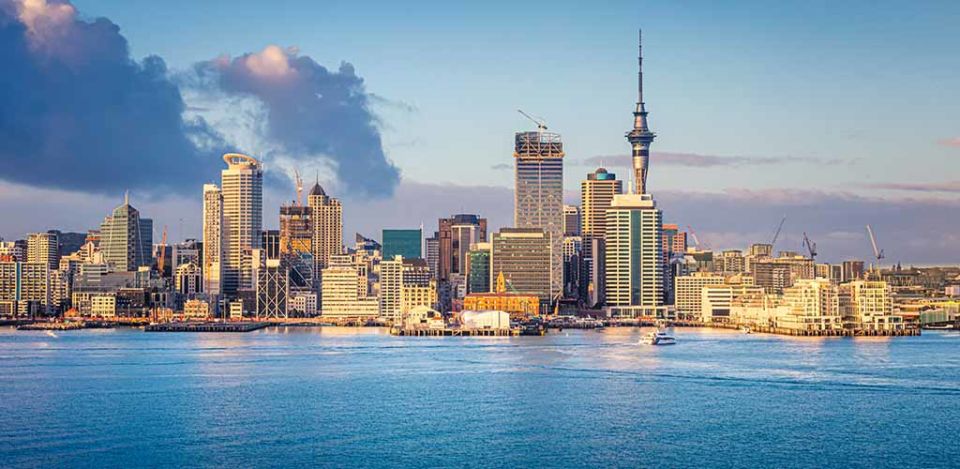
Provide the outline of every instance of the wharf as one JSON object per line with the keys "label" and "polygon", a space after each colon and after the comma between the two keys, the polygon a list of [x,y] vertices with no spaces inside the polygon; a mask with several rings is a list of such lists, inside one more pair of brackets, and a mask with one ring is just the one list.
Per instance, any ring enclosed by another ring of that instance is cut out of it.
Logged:
{"label": "wharf", "polygon": [[77,330],[85,328],[87,326],[82,322],[34,322],[36,323],[22,324],[17,326],[17,330],[30,331],[56,331]]}
{"label": "wharf", "polygon": [[150,324],[144,327],[144,331],[149,332],[221,332],[238,333],[249,332],[265,328],[272,324],[261,322],[169,322],[167,323]]}
{"label": "wharf", "polygon": [[503,328],[499,329],[485,329],[449,328],[404,328],[394,327],[389,330],[392,335],[401,336],[432,337],[455,336],[507,337],[520,335],[520,330]]}

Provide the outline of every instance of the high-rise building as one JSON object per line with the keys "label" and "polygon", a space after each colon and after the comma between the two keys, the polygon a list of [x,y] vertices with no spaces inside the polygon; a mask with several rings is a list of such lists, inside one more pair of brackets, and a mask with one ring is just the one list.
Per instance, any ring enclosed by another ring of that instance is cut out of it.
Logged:
{"label": "high-rise building", "polygon": [[490,271],[491,243],[474,243],[468,253],[468,266],[467,293],[486,293],[491,291],[491,276]]}
{"label": "high-rise building", "polygon": [[401,256],[406,259],[422,258],[422,229],[382,229],[382,255],[384,259],[391,259],[396,256]]}
{"label": "high-rise building", "polygon": [[681,255],[686,252],[687,244],[687,236],[686,232],[680,231],[678,225],[674,224],[663,224],[663,248],[665,255],[673,255],[677,254]]}
{"label": "high-rise building", "polygon": [[628,306],[657,307],[663,305],[663,256],[661,235],[662,231],[662,214],[649,194],[622,194],[615,197],[611,206],[607,211],[607,224],[605,240],[606,302],[609,306],[624,307]]}
{"label": "high-rise building", "polygon": [[551,247],[549,262],[536,268],[548,268],[550,282],[548,302],[561,293],[563,274],[562,270],[563,214],[563,160],[564,154],[560,134],[546,132],[545,127],[541,125],[538,131],[518,132],[515,136],[515,201],[514,226],[518,228],[541,229]]}
{"label": "high-rise building", "polygon": [[581,223],[580,218],[580,207],[575,205],[564,205],[563,208],[564,217],[563,230],[564,236],[580,236],[580,228]]}
{"label": "high-rise building", "polygon": [[203,257],[202,261],[203,291],[212,297],[222,294],[222,265],[224,253],[223,244],[223,201],[222,192],[216,184],[204,184],[203,189],[203,212],[202,229]]}
{"label": "high-rise building", "polygon": [[312,249],[313,227],[311,221],[311,208],[308,206],[296,205],[285,205],[280,207],[280,251],[285,254],[289,253],[292,254],[313,253]]}
{"label": "high-rise building", "polygon": [[353,262],[349,255],[334,255],[327,261],[331,264],[322,270],[321,291],[321,316],[325,318],[348,319],[355,319],[359,320],[377,318],[380,309],[378,298],[369,294],[368,280],[367,273],[362,265]]}
{"label": "high-rise building", "polygon": [[433,236],[425,239],[425,258],[429,267],[435,278],[439,278],[439,263],[440,251],[439,232],[435,232]]}
{"label": "high-rise building", "polygon": [[438,278],[442,281],[450,281],[451,275],[458,274],[462,276],[467,274],[467,254],[472,244],[487,242],[487,220],[472,214],[458,214],[451,217],[440,219],[438,223],[439,229],[437,233],[438,243]]}
{"label": "high-rise building", "polygon": [[114,209],[111,215],[107,216],[101,225],[100,230],[101,239],[100,246],[104,261],[115,271],[137,271],[139,267],[152,265],[152,220],[140,217],[139,211],[130,205],[128,196],[125,196],[123,204]]}
{"label": "high-rise building", "polygon": [[839,285],[839,302],[844,321],[844,327],[848,329],[872,331],[886,331],[904,329],[903,316],[894,315],[892,287],[886,282],[856,280]]}
{"label": "high-rise building", "polygon": [[47,311],[51,305],[50,270],[46,264],[41,262],[34,263],[28,262],[0,262],[0,314],[5,315],[24,316],[31,315]]}
{"label": "high-rise building", "polygon": [[609,207],[615,195],[622,193],[622,181],[616,179],[616,174],[608,172],[605,168],[598,168],[597,170],[587,175],[587,179],[581,182],[581,234],[585,237],[603,238],[606,225],[606,211]]}
{"label": "high-rise building", "polygon": [[504,228],[492,235],[491,276],[491,285],[498,276],[503,275],[507,292],[535,295],[539,297],[544,307],[548,307],[556,294],[552,291],[551,273],[546,267],[552,258],[550,237],[541,230],[532,228]]}
{"label": "high-rise building", "polygon": [[796,330],[818,331],[829,330],[837,330],[842,328],[842,318],[839,306],[838,287],[827,279],[800,279],[792,286],[784,289],[783,295],[784,305],[789,308],[789,313],[778,316],[777,321],[778,327]]}
{"label": "high-rise building", "polygon": [[327,195],[319,183],[315,183],[308,196],[308,203],[313,231],[312,236],[312,246],[314,261],[316,265],[315,271],[319,272],[330,264],[332,257],[343,253],[342,208],[340,201]]}
{"label": "high-rise building", "polygon": [[27,241],[27,262],[32,263],[43,263],[47,265],[49,269],[56,270],[59,266],[59,240],[56,232],[47,232],[43,233],[29,233]]}
{"label": "high-rise building", "polygon": [[224,251],[222,262],[222,293],[233,297],[241,287],[255,285],[253,266],[244,265],[244,260],[249,258],[251,250],[260,248],[262,225],[262,192],[263,172],[261,163],[253,157],[236,153],[224,154],[223,159],[227,166],[221,173],[221,188],[223,205],[222,244]]}

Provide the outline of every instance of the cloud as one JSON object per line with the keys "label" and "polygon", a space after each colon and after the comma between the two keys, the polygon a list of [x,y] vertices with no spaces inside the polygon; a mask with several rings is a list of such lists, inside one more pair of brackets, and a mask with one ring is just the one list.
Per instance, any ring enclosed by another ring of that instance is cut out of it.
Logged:
{"label": "cloud", "polygon": [[492,164],[491,169],[496,170],[508,170],[513,169],[513,165],[505,163],[499,163],[494,165],[493,166]]}
{"label": "cloud", "polygon": [[131,58],[126,41],[115,24],[104,18],[87,21],[78,18],[75,8],[67,2],[38,0],[0,0],[0,103],[0,158],[5,164],[0,179],[41,187],[64,188],[88,192],[117,194],[127,188],[139,188],[158,194],[173,191],[194,190],[220,166],[219,157],[222,141],[202,120],[183,120],[185,104],[177,86],[168,79],[166,65],[162,59],[151,55],[139,63]]}
{"label": "cloud", "polygon": [[954,137],[952,138],[943,139],[936,142],[940,145],[950,147],[960,147],[960,137]]}
{"label": "cloud", "polygon": [[197,64],[194,69],[195,76],[186,78],[185,83],[201,93],[220,93],[229,97],[252,98],[262,105],[265,119],[261,135],[270,151],[284,161],[281,166],[313,165],[318,160],[325,161],[336,177],[339,192],[365,197],[389,197],[400,180],[400,171],[386,156],[382,146],[378,119],[370,109],[372,100],[383,102],[378,98],[371,98],[351,64],[343,62],[337,71],[329,70],[295,49],[271,45],[258,52],[235,57],[224,56]]}
{"label": "cloud", "polygon": [[947,182],[917,183],[886,183],[864,184],[862,187],[874,189],[901,191],[924,192],[933,192],[960,193],[960,181],[949,181]]}
{"label": "cloud", "polygon": [[[796,157],[792,156],[772,157],[717,156],[692,153],[668,152],[653,152],[650,159],[658,165],[682,166],[691,167],[735,167],[782,164],[786,163],[829,164],[838,164],[841,160],[810,157]],[[578,162],[580,165],[593,167],[606,165],[617,166],[628,166],[632,164],[630,155],[599,155],[586,158]]]}

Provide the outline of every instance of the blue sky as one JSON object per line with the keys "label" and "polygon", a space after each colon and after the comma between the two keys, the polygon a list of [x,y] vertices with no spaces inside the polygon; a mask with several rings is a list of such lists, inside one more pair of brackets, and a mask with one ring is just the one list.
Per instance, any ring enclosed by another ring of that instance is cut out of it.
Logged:
{"label": "blue sky", "polygon": [[[175,75],[224,54],[234,58],[275,45],[292,48],[334,71],[342,61],[352,63],[372,97],[387,157],[399,168],[402,178],[395,197],[384,201],[353,200],[345,193],[347,239],[355,229],[372,235],[382,227],[428,225],[453,211],[480,212],[501,227],[511,219],[511,158],[513,133],[533,126],[515,111],[519,108],[545,118],[551,129],[562,133],[567,151],[566,186],[574,203],[580,180],[600,162],[626,177],[627,132],[636,91],[636,30],[643,27],[646,99],[652,129],[658,134],[651,159],[650,190],[660,199],[667,221],[693,226],[716,247],[742,247],[771,235],[781,215],[788,214],[784,248],[798,249],[802,230],[819,240],[824,260],[869,256],[862,224],[873,222],[893,259],[925,263],[960,262],[960,222],[953,222],[960,207],[960,93],[956,92],[960,66],[960,1],[665,2],[436,2],[275,0],[270,2],[163,0],[75,0],[81,19],[110,18],[129,43],[133,59],[159,55]],[[58,227],[74,230],[93,228],[119,197],[1,183],[0,208],[9,216],[0,225],[0,236],[16,237],[27,231]],[[162,224],[184,225],[183,237],[199,234],[199,186],[195,194],[172,193],[168,199],[141,201],[141,210]],[[276,226],[276,206],[291,195],[275,191],[265,199],[265,223]],[[34,216],[39,208],[52,210],[66,193],[78,204],[45,220]]]}

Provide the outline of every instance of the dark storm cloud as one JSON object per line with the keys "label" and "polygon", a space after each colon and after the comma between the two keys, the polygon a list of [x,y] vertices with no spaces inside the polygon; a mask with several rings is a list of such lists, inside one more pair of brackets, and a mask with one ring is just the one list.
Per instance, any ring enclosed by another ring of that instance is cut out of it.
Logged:
{"label": "dark storm cloud", "polygon": [[[1,179],[35,186],[103,193],[115,193],[130,188],[158,194],[165,190],[184,191],[194,190],[221,166],[218,157],[221,140],[202,120],[184,121],[182,116],[185,106],[178,87],[168,79],[166,66],[162,58],[151,56],[138,63],[130,57],[128,46],[117,25],[104,18],[87,21],[78,19],[74,7],[66,2],[0,0],[0,159],[3,163]],[[203,152],[194,141],[218,148]]]}
{"label": "dark storm cloud", "polygon": [[384,155],[377,119],[370,109],[371,96],[365,90],[363,80],[356,74],[352,65],[343,62],[337,71],[331,71],[315,62],[312,58],[299,55],[295,50],[269,46],[262,51],[233,58],[223,57],[196,65],[198,85],[231,95],[255,97],[264,104],[266,112],[266,139],[282,147],[282,153],[302,164],[318,157],[334,163],[337,178],[347,193],[362,197],[389,197],[400,180],[399,169]]}

